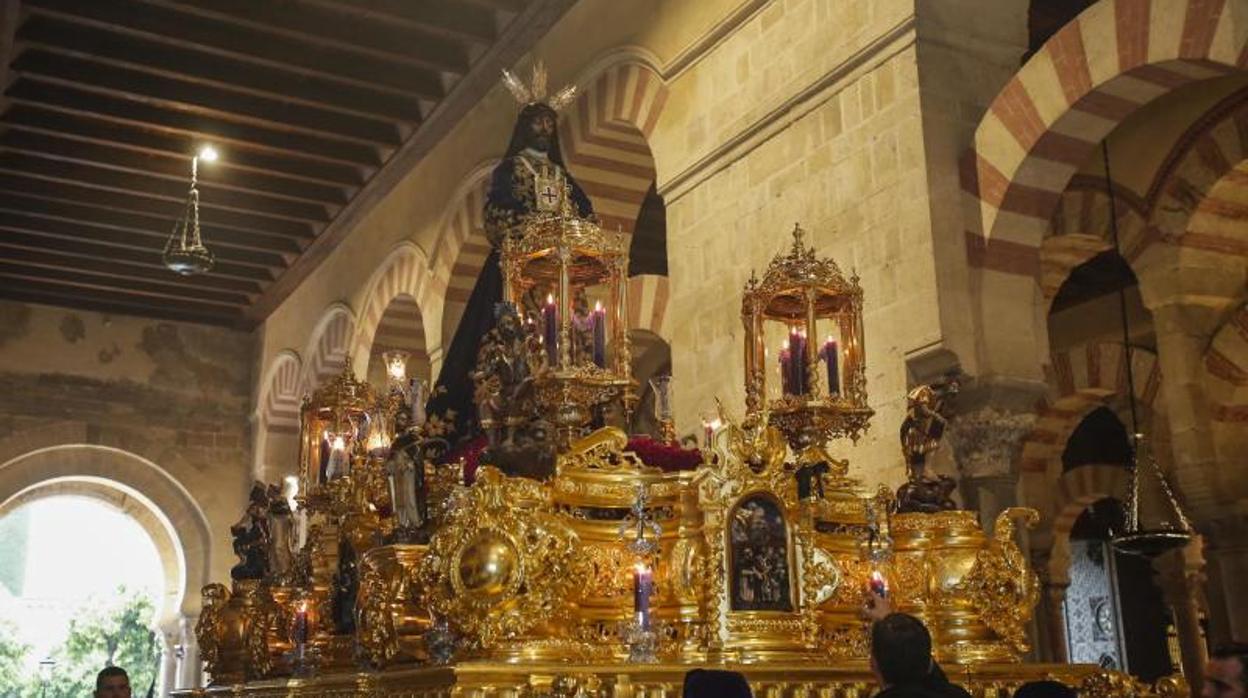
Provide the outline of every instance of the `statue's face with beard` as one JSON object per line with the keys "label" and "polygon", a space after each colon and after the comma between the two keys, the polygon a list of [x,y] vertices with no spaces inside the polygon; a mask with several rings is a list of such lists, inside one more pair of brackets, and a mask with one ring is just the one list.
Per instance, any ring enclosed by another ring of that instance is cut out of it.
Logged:
{"label": "statue's face with beard", "polygon": [[529,147],[541,152],[547,152],[552,145],[556,126],[556,120],[553,114],[545,112],[539,112],[529,122]]}

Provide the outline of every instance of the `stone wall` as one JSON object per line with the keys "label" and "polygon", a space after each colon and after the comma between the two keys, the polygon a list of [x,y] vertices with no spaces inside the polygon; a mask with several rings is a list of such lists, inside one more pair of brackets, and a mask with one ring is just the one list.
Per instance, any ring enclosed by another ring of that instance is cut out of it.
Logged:
{"label": "stone wall", "polygon": [[[222,329],[18,303],[5,302],[0,305],[0,469],[36,451],[55,460],[55,449],[88,445],[118,449],[152,463],[160,469],[126,483],[141,495],[155,497],[144,490],[145,478],[154,484],[167,476],[193,503],[213,539],[208,566],[212,577],[225,578],[233,562],[227,529],[241,512],[249,477],[250,454],[249,415],[253,342],[248,334]],[[0,474],[0,482],[8,489],[30,487],[36,482],[13,482]],[[0,490],[0,502],[19,493]],[[57,471],[60,476],[73,476],[72,469]],[[81,460],[81,452],[65,460]]]}
{"label": "stone wall", "polygon": [[903,476],[896,436],[904,408],[906,385],[905,354],[940,337],[928,215],[912,2],[834,3],[808,1],[770,4],[692,70],[672,82],[668,111],[654,135],[656,153],[669,146],[687,168],[659,181],[669,214],[670,313],[689,320],[675,326],[672,339],[678,420],[688,426],[719,397],[740,413],[743,393],[741,291],[752,270],[763,270],[774,255],[788,249],[794,222],[800,222],[821,255],[833,256],[846,274],[858,273],[864,289],[868,392],[877,413],[868,436],[855,448],[843,444],[833,455],[850,458],[853,473],[869,482],[898,483]]}

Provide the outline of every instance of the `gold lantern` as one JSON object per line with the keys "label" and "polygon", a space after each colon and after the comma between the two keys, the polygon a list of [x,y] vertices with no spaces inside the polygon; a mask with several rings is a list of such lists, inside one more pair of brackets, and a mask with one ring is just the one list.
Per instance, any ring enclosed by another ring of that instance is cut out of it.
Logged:
{"label": "gold lantern", "polygon": [[[527,321],[541,326],[542,364],[535,382],[537,402],[551,416],[560,436],[560,448],[564,450],[593,416],[594,409],[622,399],[628,404],[631,398],[630,355],[627,334],[627,238],[621,234],[604,233],[595,222],[564,214],[551,213],[533,216],[525,225],[524,233],[505,239],[501,255],[505,300],[518,304]],[[604,295],[590,308],[589,294]],[[521,300],[537,298],[527,308]]]}
{"label": "gold lantern", "polygon": [[347,357],[343,372],[331,380],[305,399],[301,412],[301,443],[300,454],[301,476],[300,491],[314,500],[324,494],[323,489],[330,482],[349,475],[368,447],[367,442],[370,430],[370,412],[375,410],[377,402],[371,387],[356,379],[350,368],[350,357]]}
{"label": "gold lantern", "polygon": [[[761,280],[752,274],[743,294],[742,316],[745,327],[745,365],[747,408],[753,413],[769,411],[771,424],[778,426],[795,452],[818,448],[833,438],[848,437],[855,442],[868,427],[873,412],[867,405],[863,335],[863,294],[856,275],[846,279],[833,259],[816,257],[814,249],[804,245],[804,230],[795,225],[790,252],[774,257]],[[778,325],[786,337],[777,355],[770,354],[765,346],[769,328]],[[777,378],[775,389],[768,391],[769,375]]]}

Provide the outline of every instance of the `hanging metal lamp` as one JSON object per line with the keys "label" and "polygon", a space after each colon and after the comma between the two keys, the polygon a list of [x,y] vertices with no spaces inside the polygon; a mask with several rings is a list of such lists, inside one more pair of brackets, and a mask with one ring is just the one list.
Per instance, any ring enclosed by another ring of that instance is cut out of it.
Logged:
{"label": "hanging metal lamp", "polygon": [[[1119,552],[1149,558],[1186,546],[1193,538],[1193,531],[1178,499],[1156,461],[1140,428],[1137,414],[1129,324],[1124,286],[1118,289],[1122,336],[1132,431],[1131,460],[1125,508],[1124,524],[1120,530],[1111,532],[1110,545]],[[1121,255],[1116,204],[1110,169],[1107,141],[1102,145],[1106,188],[1110,207],[1110,230],[1115,253]],[[1146,480],[1151,480],[1158,489],[1163,510],[1156,513],[1156,520],[1145,521],[1141,515],[1141,496]]]}
{"label": "hanging metal lamp", "polygon": [[[1133,442],[1133,462],[1129,478],[1123,529],[1111,535],[1110,543],[1113,548],[1124,553],[1150,558],[1158,556],[1170,550],[1184,547],[1192,540],[1193,532],[1178,500],[1151,453],[1143,434],[1136,433]],[[1142,484],[1147,478],[1154,481],[1162,496],[1161,506],[1169,510],[1171,517],[1166,518],[1163,511],[1156,521],[1149,521],[1147,527],[1140,517]]]}
{"label": "hanging metal lamp", "polygon": [[163,252],[163,262],[171,270],[182,275],[190,275],[209,272],[214,264],[214,256],[203,243],[199,220],[199,195],[197,187],[198,164],[201,158],[206,162],[214,161],[218,157],[214,148],[205,145],[192,159],[190,186],[182,215],[176,222]]}

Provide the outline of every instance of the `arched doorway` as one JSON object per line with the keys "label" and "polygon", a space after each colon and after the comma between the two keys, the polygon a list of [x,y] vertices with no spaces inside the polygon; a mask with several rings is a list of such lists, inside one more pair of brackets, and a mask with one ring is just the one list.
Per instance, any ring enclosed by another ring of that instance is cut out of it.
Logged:
{"label": "arched doorway", "polygon": [[376,330],[369,352],[367,381],[375,386],[384,386],[386,379],[386,369],[383,355],[392,351],[402,351],[408,355],[407,376],[432,381],[430,358],[426,345],[423,316],[419,305],[410,295],[401,294],[391,300],[385,309]]}
{"label": "arched doorway", "polygon": [[175,549],[167,530],[143,499],[105,482],[89,480],[60,480],[33,487],[0,506],[0,535],[6,543],[0,561],[0,616],[11,623],[0,623],[0,642],[24,655],[17,675],[0,678],[0,693],[16,690],[17,695],[87,695],[92,689],[95,672],[110,663],[127,669],[136,694],[151,688],[164,692],[173,686],[176,667],[164,642],[162,627],[175,627],[183,590],[184,566],[168,552]]}
{"label": "arched doorway", "polygon": [[[83,444],[68,444],[37,449],[0,463],[0,517],[24,505],[67,494],[116,506],[140,528],[155,547],[164,581],[159,606],[154,608],[162,655],[161,670],[162,688],[193,687],[200,683],[200,668],[193,630],[200,608],[200,590],[209,580],[214,545],[206,515],[189,492],[162,467],[140,456],[117,448]],[[106,573],[106,569],[84,569],[74,574],[95,576]]]}

